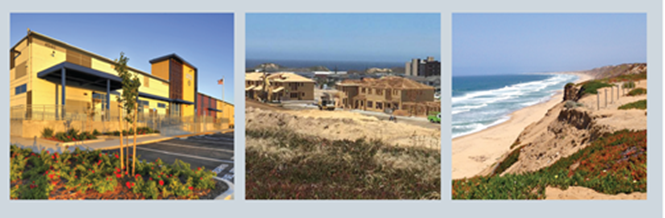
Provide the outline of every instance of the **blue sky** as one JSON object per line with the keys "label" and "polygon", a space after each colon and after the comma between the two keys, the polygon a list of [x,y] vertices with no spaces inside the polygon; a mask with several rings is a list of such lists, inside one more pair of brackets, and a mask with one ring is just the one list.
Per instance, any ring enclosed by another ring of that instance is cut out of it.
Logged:
{"label": "blue sky", "polygon": [[198,91],[222,99],[222,87],[216,84],[218,79],[224,77],[224,100],[233,104],[233,83],[234,27],[233,14],[122,14],[47,14],[13,13],[10,17],[10,46],[14,45],[27,34],[27,28],[69,44],[111,59],[117,59],[122,51],[130,59],[128,65],[150,74],[151,68],[149,60],[165,55],[175,53],[198,68]]}
{"label": "blue sky", "polygon": [[625,63],[646,62],[646,14],[639,14],[453,14],[453,76],[468,75],[507,74],[535,72],[543,72],[585,70],[608,65],[615,65]]}
{"label": "blue sky", "polygon": [[247,13],[246,18],[246,59],[275,60],[341,61],[401,62],[406,62],[413,58],[424,58],[428,56],[433,56],[438,60],[440,56],[440,14],[434,13],[404,14],[400,13],[386,14],[377,14],[373,13],[363,14],[324,13],[312,14],[298,13],[294,14],[270,13],[265,14]]}

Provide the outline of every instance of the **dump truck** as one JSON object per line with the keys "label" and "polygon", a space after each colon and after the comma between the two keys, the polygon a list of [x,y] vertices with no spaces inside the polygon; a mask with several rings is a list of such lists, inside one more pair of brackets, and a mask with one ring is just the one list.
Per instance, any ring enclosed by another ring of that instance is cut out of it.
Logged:
{"label": "dump truck", "polygon": [[323,95],[317,103],[318,108],[321,110],[335,110],[335,102],[331,96],[327,93],[323,93]]}
{"label": "dump truck", "polygon": [[439,112],[432,112],[434,113],[430,113],[427,118],[431,123],[440,123],[441,119],[441,113]]}

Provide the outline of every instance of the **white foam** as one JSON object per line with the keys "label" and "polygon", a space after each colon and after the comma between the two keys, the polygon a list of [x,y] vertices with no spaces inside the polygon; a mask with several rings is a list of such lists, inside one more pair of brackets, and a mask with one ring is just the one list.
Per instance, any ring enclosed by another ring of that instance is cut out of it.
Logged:
{"label": "white foam", "polygon": [[[477,109],[478,115],[470,119],[486,118],[479,120],[460,120],[452,122],[453,128],[463,131],[462,129],[470,129],[472,130],[453,134],[453,138],[474,133],[488,128],[506,121],[509,119],[508,114],[513,111],[547,101],[555,94],[556,90],[562,90],[564,82],[577,80],[577,76],[573,75],[556,74],[543,80],[533,81],[515,84],[496,89],[476,91],[467,93],[462,96],[452,97],[452,113],[453,115]],[[488,107],[492,104],[498,102],[506,102],[510,99],[516,99],[509,102],[519,107],[512,107],[502,116],[495,121],[487,125],[479,124],[484,120],[489,117],[482,115],[496,116],[500,112],[493,110],[493,112],[480,108]],[[531,96],[528,98],[539,97],[537,100],[530,100],[526,99],[522,100],[520,99],[526,96]],[[470,118],[467,113],[464,118]],[[528,102],[521,102],[526,100]]]}

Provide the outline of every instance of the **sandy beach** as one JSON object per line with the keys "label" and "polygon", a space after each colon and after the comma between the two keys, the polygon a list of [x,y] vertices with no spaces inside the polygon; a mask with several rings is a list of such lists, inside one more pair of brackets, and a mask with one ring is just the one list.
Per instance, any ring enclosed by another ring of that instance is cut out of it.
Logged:
{"label": "sandy beach", "polygon": [[[521,132],[529,125],[542,119],[549,109],[562,101],[563,95],[562,91],[558,91],[549,101],[527,107],[514,112],[509,115],[510,119],[502,123],[472,134],[458,137],[452,140],[452,178],[457,179],[473,177],[493,164],[504,154],[510,150],[510,147]],[[559,74],[573,74],[579,76],[577,83],[591,79],[591,76],[585,74],[574,72],[563,72]]]}

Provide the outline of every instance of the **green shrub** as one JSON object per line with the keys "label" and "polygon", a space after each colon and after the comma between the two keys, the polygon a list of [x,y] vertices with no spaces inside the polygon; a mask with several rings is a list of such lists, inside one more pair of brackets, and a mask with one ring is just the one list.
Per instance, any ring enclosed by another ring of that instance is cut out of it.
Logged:
{"label": "green shrub", "polygon": [[54,130],[50,128],[46,127],[46,129],[45,127],[41,133],[43,138],[51,138],[53,136],[54,132]]}
{"label": "green shrub", "polygon": [[102,134],[96,129],[94,129],[92,133],[94,136],[98,136]]}
{"label": "green shrub", "polygon": [[646,110],[647,108],[647,101],[645,100],[642,100],[638,101],[626,104],[619,107],[618,109],[623,110],[633,109],[637,109]]}
{"label": "green shrub", "polygon": [[71,128],[67,130],[66,133],[67,136],[71,136],[73,137],[78,135],[79,131],[74,128]]}
{"label": "green shrub", "polygon": [[626,89],[630,89],[635,88],[636,85],[635,84],[633,81],[628,81],[630,82],[623,83],[622,88]]}
{"label": "green shrub", "polygon": [[647,90],[643,88],[637,88],[632,90],[626,95],[630,96],[634,96],[647,94]]}
{"label": "green shrub", "polygon": [[601,88],[607,87],[611,87],[613,85],[596,80],[592,80],[592,81],[585,82],[582,86],[583,93],[586,94],[598,94],[597,90]]}

